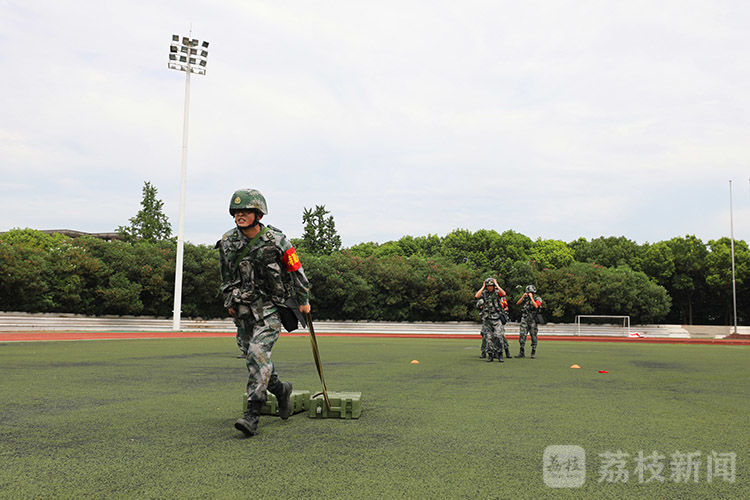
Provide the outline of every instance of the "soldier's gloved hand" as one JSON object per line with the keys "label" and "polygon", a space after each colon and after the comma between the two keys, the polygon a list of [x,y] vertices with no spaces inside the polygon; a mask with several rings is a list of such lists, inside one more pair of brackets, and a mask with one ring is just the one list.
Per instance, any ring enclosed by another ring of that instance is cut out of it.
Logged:
{"label": "soldier's gloved hand", "polygon": [[228,311],[229,315],[233,317],[235,314],[235,313],[234,309],[230,307],[229,309],[228,307]]}

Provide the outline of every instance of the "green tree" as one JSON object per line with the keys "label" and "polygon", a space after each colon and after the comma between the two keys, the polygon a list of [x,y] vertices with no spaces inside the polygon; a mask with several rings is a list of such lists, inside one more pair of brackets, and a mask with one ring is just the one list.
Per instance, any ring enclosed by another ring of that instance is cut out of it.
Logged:
{"label": "green tree", "polygon": [[48,234],[41,231],[28,228],[21,229],[15,228],[2,235],[2,241],[9,244],[19,247],[31,247],[47,251],[69,241],[69,237],[59,233]]}
{"label": "green tree", "polygon": [[413,237],[409,235],[404,236],[396,241],[391,241],[380,244],[373,242],[365,242],[354,245],[348,249],[349,252],[360,257],[367,257],[374,255],[380,257],[388,255],[399,255],[403,257],[419,256],[424,257],[439,257],[443,255],[443,249],[442,238],[436,235],[430,234],[426,236]]}
{"label": "green tree", "polygon": [[667,242],[662,241],[653,244],[645,243],[642,260],[643,271],[650,277],[665,288],[669,288],[675,273],[675,257],[671,247]]}
{"label": "green tree", "polygon": [[444,255],[457,264],[464,263],[475,268],[486,269],[497,268],[504,258],[503,245],[503,237],[493,230],[487,230],[481,229],[473,233],[465,229],[456,229],[445,236],[442,247]]}
{"label": "green tree", "polygon": [[561,241],[548,239],[543,241],[540,237],[534,244],[531,253],[531,257],[536,263],[539,268],[543,269],[548,268],[552,269],[570,265],[574,260],[573,250],[565,243]]}
{"label": "green tree", "polygon": [[505,230],[500,236],[500,245],[499,249],[503,255],[505,257],[514,261],[524,261],[529,260],[529,254],[533,246],[533,241],[528,237],[512,230]]}
{"label": "green tree", "polygon": [[[708,245],[710,252],[706,258],[706,282],[708,286],[708,298],[714,312],[712,319],[717,320],[726,325],[732,324],[733,308],[731,242],[730,238],[724,237],[717,240],[709,240]],[[735,283],[738,300],[738,312],[739,320],[743,322],[742,298],[747,296],[748,284],[750,280],[750,250],[746,242],[742,240],[737,240],[734,245],[735,263]]]}
{"label": "green tree", "polygon": [[667,287],[675,299],[681,322],[693,323],[695,297],[706,290],[706,261],[708,254],[708,250],[706,246],[700,239],[693,235],[688,235],[683,238],[673,238],[667,242],[674,256],[675,272],[671,285]]}
{"label": "green tree", "polygon": [[43,312],[47,310],[49,303],[49,287],[45,278],[46,259],[44,251],[37,247],[7,243],[3,238],[0,242],[0,310],[9,311]]}
{"label": "green tree", "polygon": [[[183,285],[183,313],[189,317],[201,317],[206,318],[223,316],[225,312],[219,290],[221,283],[219,271],[219,252],[211,245],[200,245],[186,244],[185,249],[185,277]],[[169,282],[173,287],[174,266],[171,266],[172,272]],[[173,297],[170,289],[169,298]]]}
{"label": "green tree", "polygon": [[346,252],[359,257],[364,258],[372,256],[377,248],[378,248],[379,244],[375,242],[363,242],[355,245],[344,251]]}
{"label": "green tree", "polygon": [[608,268],[597,264],[576,262],[565,268],[544,270],[537,275],[539,293],[545,302],[546,314],[554,321],[572,322],[576,314],[630,315],[633,322],[637,323],[658,321],[664,318],[670,310],[671,300],[666,290],[649,279],[645,273],[633,271],[627,266]]}
{"label": "green tree", "polygon": [[372,287],[357,270],[364,259],[345,251],[326,255],[301,254],[300,258],[308,278],[313,285],[311,289],[311,302],[314,308],[316,317],[323,319],[371,319],[374,315],[378,305],[373,296],[374,292]]}
{"label": "green tree", "polygon": [[464,229],[456,229],[446,235],[443,239],[443,247],[444,255],[450,259],[454,264],[465,263],[477,267],[485,267],[487,263],[481,248],[478,248],[474,241],[473,234],[470,230]]}
{"label": "green tree", "polygon": [[98,296],[98,309],[100,314],[135,315],[139,314],[143,310],[143,305],[140,299],[141,285],[130,280],[121,272],[116,272],[110,276],[107,281],[97,288],[96,292]]}
{"label": "green tree", "polygon": [[[671,319],[682,323],[693,324],[694,310],[696,302],[700,304],[698,309],[705,309],[703,300],[696,301],[696,296],[706,292],[706,265],[708,254],[708,250],[705,244],[698,238],[692,235],[688,235],[683,238],[678,237],[653,245],[655,247],[665,247],[671,257],[672,273],[668,280],[664,282],[663,278],[665,271],[670,269],[670,262],[665,262],[658,266],[656,271],[647,272],[668,290],[674,299],[674,308],[671,315]],[[644,259],[644,270],[646,270],[646,264],[649,253],[647,249]]]}
{"label": "green tree", "polygon": [[[442,239],[438,236],[433,234],[429,234],[426,236],[419,236],[412,239],[417,248],[416,254],[427,257],[436,257],[442,255]],[[411,236],[407,236],[398,241],[400,242],[406,238],[411,238]]]}
{"label": "green tree", "polygon": [[627,265],[632,269],[638,271],[642,269],[641,260],[642,251],[639,244],[623,236],[618,237],[601,237],[593,239],[589,242],[584,238],[580,238],[569,245],[574,250],[574,257],[576,261],[581,262],[597,263],[606,267],[614,267],[623,265]]}
{"label": "green tree", "polygon": [[341,240],[335,228],[335,223],[332,215],[325,217],[331,212],[325,209],[325,205],[316,205],[314,209],[304,208],[302,217],[304,225],[304,233],[302,239],[303,244],[302,247],[305,251],[319,255],[329,255],[341,248]]}
{"label": "green tree", "polygon": [[[131,246],[132,250],[136,257],[137,266],[133,271],[133,279],[137,280],[142,286],[140,297],[144,307],[142,311],[143,315],[164,316],[172,315],[174,283],[176,242],[171,240],[156,243],[142,242],[137,242]],[[195,311],[186,309],[186,304],[192,300],[192,296],[186,293],[186,288],[191,280],[188,270],[194,267],[191,250],[192,244],[185,242],[183,296],[183,312],[185,316],[191,316]],[[218,256],[214,262],[208,263],[202,272],[212,272],[219,279],[216,270],[218,263]],[[207,313],[203,312],[195,316],[207,317]]]}
{"label": "green tree", "polygon": [[[390,256],[396,256],[405,257],[405,252],[404,248],[396,241],[390,241],[380,245],[374,250],[373,255],[380,258]],[[407,249],[406,254],[410,255]]]}
{"label": "green tree", "polygon": [[143,197],[141,204],[141,208],[135,217],[129,218],[130,226],[119,226],[116,231],[127,241],[132,242],[138,239],[152,242],[166,240],[172,235],[172,229],[168,218],[162,211],[164,201],[157,199],[157,188],[146,180],[142,189]]}

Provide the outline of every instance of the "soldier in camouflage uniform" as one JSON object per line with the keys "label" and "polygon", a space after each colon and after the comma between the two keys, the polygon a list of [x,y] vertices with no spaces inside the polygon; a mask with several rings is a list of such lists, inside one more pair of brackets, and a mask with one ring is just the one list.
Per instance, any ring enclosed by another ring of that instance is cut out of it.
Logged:
{"label": "soldier in camouflage uniform", "polygon": [[488,331],[485,327],[482,310],[483,312],[484,300],[481,298],[479,298],[476,303],[476,307],[480,312],[480,319],[482,319],[482,326],[480,331],[481,341],[481,347],[480,358],[487,358],[487,335]]}
{"label": "soldier in camouflage uniform", "polygon": [[500,298],[502,310],[502,318],[500,332],[500,336],[502,340],[503,349],[505,353],[506,359],[511,359],[509,348],[509,344],[507,338],[505,334],[505,325],[509,320],[509,308],[506,295]]}
{"label": "soldier in camouflage uniform", "polygon": [[481,342],[481,349],[480,358],[486,358],[487,342],[486,334],[487,334],[484,324],[482,312],[484,304],[484,300],[480,298],[476,301],[475,305],[480,312],[480,319],[482,319],[482,326],[480,330]]}
{"label": "soldier in camouflage uniform", "polygon": [[531,358],[535,358],[536,349],[538,340],[537,336],[538,332],[537,317],[538,310],[541,306],[541,297],[535,296],[536,288],[532,285],[528,285],[522,297],[517,301],[517,305],[521,305],[522,313],[519,336],[520,351],[516,358],[525,358],[525,344],[527,335],[531,336],[532,347]]}
{"label": "soldier in camouflage uniform", "polygon": [[261,408],[267,397],[267,390],[277,397],[279,405],[279,414],[283,420],[290,416],[292,384],[288,382],[281,382],[271,360],[271,351],[280,334],[281,324],[279,309],[289,304],[288,299],[295,299],[301,313],[306,314],[310,312],[309,297],[309,285],[295,250],[282,232],[274,227],[261,224],[260,219],[269,212],[265,199],[258,190],[237,190],[232,196],[229,209],[237,226],[224,234],[216,246],[219,250],[224,304],[237,326],[237,342],[246,357],[246,364],[249,374],[247,386],[248,407],[243,417],[236,421],[235,427],[249,437],[256,433]]}
{"label": "soldier in camouflage uniform", "polygon": [[475,298],[479,299],[478,303],[481,307],[481,315],[483,322],[482,330],[483,344],[486,348],[487,361],[490,362],[494,359],[498,359],[499,362],[503,362],[503,352],[504,346],[503,342],[504,334],[502,300],[506,294],[504,290],[499,286],[494,278],[487,278],[484,282],[482,288],[475,293]]}

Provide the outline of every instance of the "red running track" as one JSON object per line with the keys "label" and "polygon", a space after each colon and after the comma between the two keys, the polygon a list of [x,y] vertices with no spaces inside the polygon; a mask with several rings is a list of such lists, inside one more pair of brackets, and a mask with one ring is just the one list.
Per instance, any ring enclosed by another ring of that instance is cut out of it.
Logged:
{"label": "red running track", "polygon": [[[0,333],[0,342],[70,341],[93,340],[114,340],[192,338],[234,337],[234,332],[203,332],[199,331],[169,332],[121,332],[47,331],[34,331],[32,332],[10,332]],[[622,342],[631,343],[688,344],[733,345],[750,346],[750,339],[729,338],[725,339],[687,339],[653,338],[598,337],[588,336],[540,336],[539,340],[550,341]],[[366,333],[319,333],[315,336],[398,338],[457,339],[467,339],[476,340],[480,339],[480,335],[422,334],[388,334]],[[307,336],[307,333],[282,333],[283,336]],[[518,336],[508,335],[508,339],[517,339]]]}

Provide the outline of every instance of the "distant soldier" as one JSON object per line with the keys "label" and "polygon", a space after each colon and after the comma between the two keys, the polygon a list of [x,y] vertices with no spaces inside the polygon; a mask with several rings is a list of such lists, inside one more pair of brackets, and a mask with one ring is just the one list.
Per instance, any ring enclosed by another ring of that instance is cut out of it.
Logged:
{"label": "distant soldier", "polygon": [[481,338],[480,353],[480,358],[487,358],[487,330],[484,324],[484,315],[483,313],[484,301],[481,297],[476,302],[476,306],[480,313],[480,318],[482,322],[480,333]]}
{"label": "distant soldier", "polygon": [[486,350],[487,361],[490,362],[494,359],[498,359],[499,362],[503,362],[503,339],[504,335],[503,318],[504,313],[502,305],[502,300],[507,293],[499,286],[494,278],[487,278],[484,282],[482,288],[476,292],[475,298],[479,299],[478,304],[481,308],[483,346]]}
{"label": "distant soldier", "polygon": [[519,336],[520,351],[516,358],[525,358],[525,344],[527,335],[531,335],[532,350],[530,358],[535,358],[535,354],[538,341],[538,335],[537,314],[542,304],[541,297],[535,296],[536,288],[532,285],[528,285],[522,297],[517,301],[517,305],[521,305],[522,313]]}
{"label": "distant soldier", "polygon": [[502,313],[500,334],[503,344],[503,349],[505,353],[506,359],[511,359],[509,348],[509,344],[507,338],[505,334],[505,324],[510,320],[509,311],[509,307],[507,297],[503,296],[500,300],[501,300]]}
{"label": "distant soldier", "polygon": [[291,412],[292,383],[280,381],[271,359],[271,351],[280,334],[281,326],[280,308],[288,306],[291,298],[301,314],[310,313],[309,296],[309,285],[295,250],[282,232],[274,227],[261,224],[260,220],[268,213],[266,200],[258,190],[244,189],[235,192],[230,201],[229,212],[234,218],[236,226],[222,236],[216,246],[219,250],[224,304],[237,327],[237,342],[246,357],[246,364],[249,374],[247,386],[248,407],[243,417],[237,420],[234,426],[248,437],[256,433],[261,408],[267,397],[267,390],[276,396],[279,404],[279,414],[282,419],[287,419]]}

